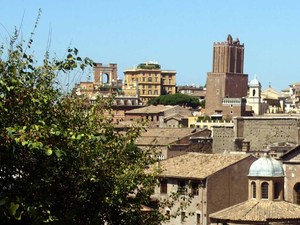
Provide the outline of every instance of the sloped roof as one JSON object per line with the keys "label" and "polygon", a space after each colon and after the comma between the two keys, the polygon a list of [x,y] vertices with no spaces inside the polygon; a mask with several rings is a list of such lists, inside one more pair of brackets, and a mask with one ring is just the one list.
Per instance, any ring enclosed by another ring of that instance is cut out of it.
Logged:
{"label": "sloped roof", "polygon": [[217,221],[221,222],[225,221],[229,223],[232,222],[264,222],[272,220],[280,221],[289,220],[296,220],[300,219],[300,206],[284,201],[254,200],[249,200],[238,204],[215,213],[210,214],[210,219],[211,217],[212,222]]}
{"label": "sloped roof", "polygon": [[183,155],[172,158],[170,158],[160,162],[160,167],[162,170],[160,176],[165,177],[183,178],[196,179],[203,179],[217,172],[244,159],[248,157],[253,157],[246,154],[238,154],[234,155],[226,154],[212,154],[192,153],[188,153]]}
{"label": "sloped roof", "polygon": [[266,90],[262,91],[261,96],[263,97],[261,98],[272,99],[279,99],[277,98],[281,97],[281,93],[280,93],[271,87],[268,87]]}
{"label": "sloped roof", "polygon": [[178,140],[182,138],[195,133],[196,132],[200,132],[204,130],[206,130],[205,129],[185,128],[148,128],[146,132],[142,132],[140,137],[136,140],[136,144],[139,145],[153,145],[151,144],[160,145],[167,145],[173,143]]}
{"label": "sloped roof", "polygon": [[[177,113],[176,113],[169,115],[165,117],[164,116],[164,120],[166,120],[166,121],[171,119],[175,119],[179,121],[180,120],[183,118],[185,118],[185,117],[185,116]],[[186,118],[189,118],[188,117],[187,115]]]}
{"label": "sloped roof", "polygon": [[296,82],[297,83],[294,83],[290,86],[300,86],[300,82]]}
{"label": "sloped roof", "polygon": [[300,145],[299,145],[294,148],[290,150],[284,154],[280,157],[280,158],[284,161],[282,162],[289,161],[292,159],[296,159],[298,161],[297,159],[300,155]]}
{"label": "sloped roof", "polygon": [[155,105],[152,105],[144,107],[131,110],[126,112],[126,114],[147,114],[145,113],[151,114],[163,112],[169,109],[176,107],[177,106],[165,105],[161,105],[153,106]]}

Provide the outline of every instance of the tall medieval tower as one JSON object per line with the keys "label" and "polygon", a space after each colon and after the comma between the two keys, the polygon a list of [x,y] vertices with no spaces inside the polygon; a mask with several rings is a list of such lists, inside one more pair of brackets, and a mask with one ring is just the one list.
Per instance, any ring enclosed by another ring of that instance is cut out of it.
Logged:
{"label": "tall medieval tower", "polygon": [[244,44],[240,44],[239,39],[233,40],[230,34],[228,36],[227,41],[223,42],[214,43],[213,50],[213,63],[212,72],[208,72],[206,86],[206,114],[211,115],[217,114],[235,116],[243,115],[245,102],[242,98],[247,96],[248,82],[248,75],[243,74],[244,60]]}

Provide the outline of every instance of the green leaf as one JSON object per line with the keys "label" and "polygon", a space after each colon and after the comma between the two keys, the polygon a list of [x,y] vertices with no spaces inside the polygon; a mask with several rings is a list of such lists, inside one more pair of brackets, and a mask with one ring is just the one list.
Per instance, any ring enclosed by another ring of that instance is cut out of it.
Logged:
{"label": "green leaf", "polygon": [[47,148],[45,151],[45,153],[47,156],[51,156],[53,152],[53,151],[51,148]]}
{"label": "green leaf", "polygon": [[56,156],[59,158],[62,156],[62,152],[58,149],[57,149],[54,151]]}
{"label": "green leaf", "polygon": [[7,203],[8,199],[7,197],[1,197],[0,200],[0,206],[5,205]]}
{"label": "green leaf", "polygon": [[8,209],[11,215],[15,216],[16,212],[19,207],[19,204],[17,203],[11,202],[9,208]]}

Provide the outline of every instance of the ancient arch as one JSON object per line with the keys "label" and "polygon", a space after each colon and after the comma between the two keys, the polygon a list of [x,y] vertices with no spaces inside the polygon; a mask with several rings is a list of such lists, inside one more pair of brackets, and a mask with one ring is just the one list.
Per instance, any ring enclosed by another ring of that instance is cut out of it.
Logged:
{"label": "ancient arch", "polygon": [[104,85],[108,85],[113,86],[117,84],[117,64],[109,64],[106,66],[102,65],[102,63],[95,63],[94,66],[94,83],[97,84]]}

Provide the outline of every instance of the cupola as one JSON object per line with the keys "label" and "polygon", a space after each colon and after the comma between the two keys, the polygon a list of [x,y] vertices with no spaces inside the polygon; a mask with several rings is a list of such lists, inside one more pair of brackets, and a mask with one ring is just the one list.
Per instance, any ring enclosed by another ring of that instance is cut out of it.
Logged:
{"label": "cupola", "polygon": [[249,178],[249,199],[266,200],[283,200],[284,171],[282,165],[278,160],[274,159],[267,155],[265,155],[253,162],[250,167],[248,176]]}
{"label": "cupola", "polygon": [[253,80],[250,81],[249,86],[259,86],[260,84],[261,83],[257,80],[256,75]]}

